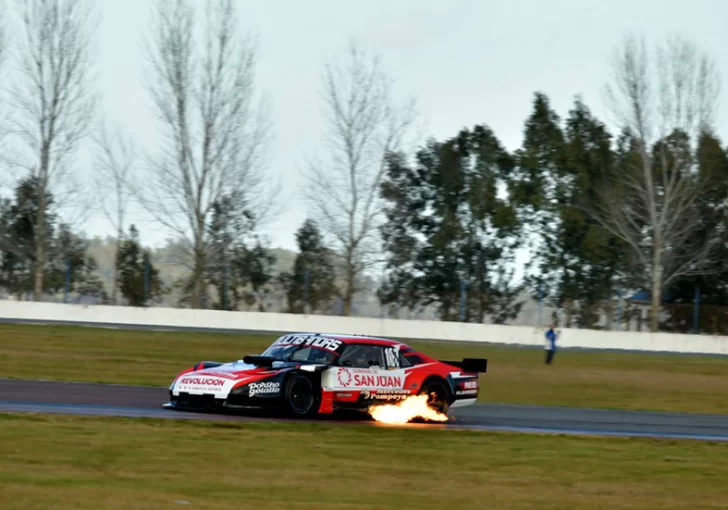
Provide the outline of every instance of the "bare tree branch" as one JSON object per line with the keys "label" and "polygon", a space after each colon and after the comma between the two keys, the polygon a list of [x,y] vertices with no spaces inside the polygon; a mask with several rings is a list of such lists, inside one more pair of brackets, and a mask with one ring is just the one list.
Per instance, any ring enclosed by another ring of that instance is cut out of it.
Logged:
{"label": "bare tree branch", "polygon": [[162,0],[157,2],[151,36],[147,46],[149,73],[148,87],[165,141],[150,156],[149,179],[135,187],[135,194],[143,206],[155,219],[177,235],[189,239],[194,259],[192,307],[200,307],[207,246],[206,230],[214,204],[226,196],[240,197],[239,213],[252,212],[259,223],[266,219],[275,191],[266,194],[272,179],[264,172],[263,157],[271,128],[262,103],[256,106],[254,88],[256,49],[252,39],[239,36],[239,21],[231,0],[206,3],[204,22],[200,28],[196,23],[195,3],[188,0]]}
{"label": "bare tree branch", "polygon": [[116,304],[118,283],[120,277],[117,266],[118,257],[125,230],[127,213],[131,197],[131,185],[135,178],[134,168],[138,161],[135,141],[117,126],[112,128],[107,122],[102,122],[94,134],[95,155],[94,162],[95,176],[94,174],[95,196],[104,215],[116,231],[115,250],[113,260],[112,303]]}
{"label": "bare tree branch", "polygon": [[[5,2],[0,0],[0,71],[4,70],[7,58],[8,37],[7,33],[5,9]],[[9,132],[7,124],[7,113],[5,107],[4,96],[2,102],[0,102],[0,161],[6,161],[4,141]],[[3,168],[3,172],[0,176],[0,189],[10,184],[5,174],[5,168]],[[4,87],[8,85],[5,83],[1,92],[3,97],[7,91]]]}
{"label": "bare tree branch", "polygon": [[607,97],[620,129],[631,137],[632,146],[624,166],[611,172],[602,183],[602,198],[595,208],[595,218],[609,231],[627,244],[640,270],[649,277],[652,293],[652,329],[657,331],[663,289],[679,278],[718,271],[717,243],[709,242],[695,246],[693,233],[700,220],[699,201],[710,181],[699,176],[695,154],[700,135],[710,129],[719,94],[720,80],[712,60],[700,52],[694,44],[674,36],[657,49],[655,58],[650,56],[643,41],[629,36],[617,52],[613,64],[613,83],[607,87]]}
{"label": "bare tree branch", "polygon": [[17,165],[28,170],[38,183],[38,213],[33,223],[36,243],[34,257],[34,300],[41,300],[46,253],[47,234],[45,227],[47,209],[45,199],[47,192],[52,193],[55,203],[62,207],[79,198],[80,187],[75,179],[73,156],[85,134],[93,113],[94,97],[89,83],[91,71],[91,38],[97,18],[91,6],[82,0],[26,0],[17,2],[21,14],[23,34],[16,56],[21,78],[14,83],[12,96],[15,113],[13,132],[18,138],[18,152],[13,159]]}
{"label": "bare tree branch", "polygon": [[349,46],[348,59],[344,64],[326,64],[323,81],[322,98],[327,128],[325,139],[329,160],[309,162],[304,193],[313,214],[326,234],[330,237],[343,261],[345,270],[344,313],[349,314],[358,279],[367,267],[377,262],[377,256],[381,254],[377,233],[381,218],[380,184],[384,175],[387,152],[399,150],[416,118],[414,100],[399,107],[394,101],[391,80],[382,69],[378,56],[367,52],[357,43],[352,41]]}

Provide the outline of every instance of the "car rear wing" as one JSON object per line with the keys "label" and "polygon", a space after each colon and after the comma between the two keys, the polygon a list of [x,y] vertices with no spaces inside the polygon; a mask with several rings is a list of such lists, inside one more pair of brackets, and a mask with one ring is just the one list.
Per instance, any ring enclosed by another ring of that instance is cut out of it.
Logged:
{"label": "car rear wing", "polygon": [[439,360],[440,362],[460,368],[463,372],[480,373],[487,373],[488,360],[484,358],[465,358],[461,361],[453,361]]}

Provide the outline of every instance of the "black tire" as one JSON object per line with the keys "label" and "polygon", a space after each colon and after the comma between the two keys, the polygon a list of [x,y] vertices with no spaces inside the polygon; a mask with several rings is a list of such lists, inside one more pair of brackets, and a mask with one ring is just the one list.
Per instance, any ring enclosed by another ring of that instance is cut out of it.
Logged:
{"label": "black tire", "polygon": [[292,416],[302,418],[307,417],[311,417],[317,414],[320,404],[320,392],[309,377],[301,374],[293,374],[286,382],[284,398],[286,411]]}
{"label": "black tire", "polygon": [[447,414],[451,401],[450,393],[445,382],[437,379],[432,379],[425,382],[419,394],[427,394],[428,398],[427,402],[428,406],[440,413]]}

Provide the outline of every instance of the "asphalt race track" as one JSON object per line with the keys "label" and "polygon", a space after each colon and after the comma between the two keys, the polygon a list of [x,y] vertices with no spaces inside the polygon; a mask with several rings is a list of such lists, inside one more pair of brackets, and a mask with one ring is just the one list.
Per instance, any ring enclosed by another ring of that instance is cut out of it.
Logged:
{"label": "asphalt race track", "polygon": [[[646,412],[489,404],[478,404],[467,408],[451,410],[452,420],[446,424],[427,424],[414,426],[442,428],[463,428],[479,430],[613,436],[626,436],[721,441],[728,441],[728,415],[714,415]],[[168,388],[138,387],[116,385],[44,381],[0,379],[0,412],[22,412],[177,419],[230,420],[268,420],[280,418],[271,413],[257,412],[229,415],[184,412],[168,410],[161,407],[168,399]],[[357,414],[356,416],[328,417],[316,421],[343,423],[367,423],[382,426]]]}

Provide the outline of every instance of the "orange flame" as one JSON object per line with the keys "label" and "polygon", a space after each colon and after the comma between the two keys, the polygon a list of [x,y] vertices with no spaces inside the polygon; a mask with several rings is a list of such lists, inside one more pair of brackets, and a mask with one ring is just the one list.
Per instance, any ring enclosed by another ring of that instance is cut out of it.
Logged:
{"label": "orange flame", "polygon": [[420,395],[416,396],[410,396],[396,404],[391,404],[372,406],[368,409],[369,414],[378,422],[393,424],[404,424],[416,418],[422,418],[427,420],[443,422],[448,420],[448,416],[437,411],[429,407],[427,403],[427,395]]}

